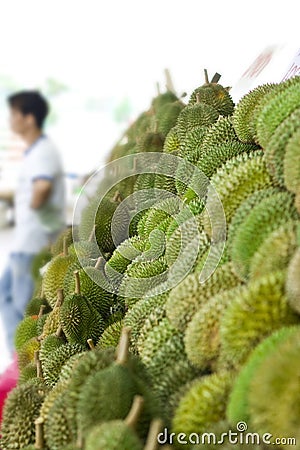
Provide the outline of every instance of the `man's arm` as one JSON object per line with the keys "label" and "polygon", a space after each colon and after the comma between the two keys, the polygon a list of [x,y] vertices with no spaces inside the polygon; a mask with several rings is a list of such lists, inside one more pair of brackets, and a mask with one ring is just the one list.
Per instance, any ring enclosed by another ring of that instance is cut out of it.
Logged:
{"label": "man's arm", "polygon": [[42,207],[47,201],[51,193],[52,187],[52,180],[48,179],[37,179],[33,181],[33,189],[30,207],[33,209],[38,209]]}

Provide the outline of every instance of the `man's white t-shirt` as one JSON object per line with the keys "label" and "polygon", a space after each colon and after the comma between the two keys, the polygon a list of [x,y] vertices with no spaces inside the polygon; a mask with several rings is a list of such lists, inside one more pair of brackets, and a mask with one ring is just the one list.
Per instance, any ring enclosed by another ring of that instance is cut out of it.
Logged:
{"label": "man's white t-shirt", "polygon": [[[26,150],[21,164],[15,197],[15,234],[13,248],[12,252],[33,253],[37,253],[44,247],[55,240],[59,232],[64,228],[66,223],[65,214],[65,185],[62,161],[56,147],[49,137],[42,135]],[[32,198],[33,182],[38,179],[48,179],[52,181],[52,188],[50,196],[46,203],[40,209],[32,209],[30,206]]]}

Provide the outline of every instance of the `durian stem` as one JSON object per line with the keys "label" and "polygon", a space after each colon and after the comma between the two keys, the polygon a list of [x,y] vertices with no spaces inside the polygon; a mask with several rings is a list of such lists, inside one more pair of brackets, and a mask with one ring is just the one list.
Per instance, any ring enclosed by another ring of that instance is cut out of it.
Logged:
{"label": "durian stem", "polygon": [[209,81],[207,69],[204,69],[205,84],[209,84]]}
{"label": "durian stem", "polygon": [[75,294],[81,295],[81,291],[80,280],[79,272],[77,269],[75,272],[74,270],[75,282]]}
{"label": "durian stem", "polygon": [[160,89],[160,87],[159,82],[156,82],[156,86],[157,96],[159,96],[161,94]]}
{"label": "durian stem", "polygon": [[122,365],[126,365],[128,358],[129,353],[129,349],[131,333],[131,328],[129,327],[123,327],[122,331],[117,350],[116,363],[117,364]]}
{"label": "durian stem", "polygon": [[96,264],[95,265],[95,269],[99,269],[103,264],[104,263],[104,259],[103,257],[99,257],[97,260]]}
{"label": "durian stem", "polygon": [[219,79],[220,81],[221,76],[220,74],[216,72],[213,77],[211,81],[211,83],[218,83]]}
{"label": "durian stem", "polygon": [[157,438],[159,433],[161,432],[163,425],[163,421],[160,419],[154,419],[153,421],[152,419],[150,426],[149,431],[144,449],[145,450],[157,450],[158,446],[158,442]]}
{"label": "durian stem", "polygon": [[41,305],[40,310],[39,308],[38,319],[39,319],[41,318],[43,314],[46,307],[46,305]]}
{"label": "durian stem", "polygon": [[41,299],[45,299],[45,295],[44,284],[42,281],[41,288],[41,292],[40,297]]}
{"label": "durian stem", "polygon": [[34,353],[34,358],[37,370],[37,378],[43,379],[43,374],[41,362],[39,356],[39,350],[36,350]]}
{"label": "durian stem", "polygon": [[95,347],[94,343],[92,339],[88,339],[87,342],[91,350],[95,349]]}
{"label": "durian stem", "polygon": [[166,82],[166,86],[167,90],[173,92],[175,95],[175,90],[171,75],[170,70],[166,68],[164,72],[165,72]]}
{"label": "durian stem", "polygon": [[44,431],[43,429],[44,419],[40,417],[39,418],[35,420],[35,448],[38,449],[44,449],[45,444],[44,439]]}
{"label": "durian stem", "polygon": [[144,400],[142,396],[136,395],[133,400],[133,403],[131,408],[127,416],[124,421],[127,426],[134,430],[135,430],[138,421],[142,411],[144,404]]}
{"label": "durian stem", "polygon": [[88,241],[91,242],[93,242],[93,239],[95,235],[96,228],[96,224],[95,223],[89,236],[89,237]]}
{"label": "durian stem", "polygon": [[63,331],[63,329],[61,325],[60,324],[55,334],[55,336],[59,338],[60,337],[62,337]]}
{"label": "durian stem", "polygon": [[64,296],[63,289],[59,288],[57,291],[57,300],[55,306],[56,307],[60,307],[62,305],[64,298]]}
{"label": "durian stem", "polygon": [[68,252],[67,239],[65,236],[63,239],[63,256],[66,256],[64,257],[68,256]]}
{"label": "durian stem", "polygon": [[137,159],[135,156],[133,159],[133,171],[136,171],[137,169]]}
{"label": "durian stem", "polygon": [[80,431],[79,429],[76,443],[76,447],[80,449],[82,449],[84,446],[84,439],[82,433],[81,429]]}

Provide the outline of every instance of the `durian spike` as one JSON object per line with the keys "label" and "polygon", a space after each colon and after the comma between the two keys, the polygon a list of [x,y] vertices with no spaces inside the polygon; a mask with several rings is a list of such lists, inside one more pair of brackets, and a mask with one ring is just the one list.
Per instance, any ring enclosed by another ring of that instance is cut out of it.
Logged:
{"label": "durian spike", "polygon": [[79,271],[77,270],[74,271],[75,281],[75,294],[81,295],[81,291],[80,280]]}
{"label": "durian spike", "polygon": [[130,342],[131,334],[131,328],[129,327],[123,327],[121,334],[121,335],[117,349],[116,364],[122,365],[126,365],[128,359]]}
{"label": "durian spike", "polygon": [[216,72],[211,80],[211,83],[218,83],[221,77],[221,74],[220,74]]}
{"label": "durian spike", "polygon": [[63,289],[61,288],[57,290],[57,300],[55,306],[56,307],[60,307],[62,305],[64,298],[64,296]]}
{"label": "durian spike", "polygon": [[144,449],[145,450],[157,450],[158,448],[158,442],[157,438],[159,433],[161,432],[163,425],[163,421],[160,419],[154,419],[153,421],[152,419],[150,426],[149,431]]}
{"label": "durian spike", "polygon": [[41,305],[40,310],[39,308],[38,319],[39,319],[41,318],[43,314],[46,307],[46,305]]}
{"label": "durian spike", "polygon": [[174,86],[170,72],[171,71],[167,68],[163,71],[165,72],[166,82],[166,86],[167,90],[172,92],[172,93],[176,94]]}
{"label": "durian spike", "polygon": [[91,350],[95,349],[95,347],[94,343],[92,339],[88,339],[87,342]]}
{"label": "durian spike", "polygon": [[44,449],[45,445],[44,438],[44,429],[43,431],[44,419],[41,417],[40,417],[35,420],[35,448],[38,449]]}
{"label": "durian spike", "polygon": [[134,430],[136,426],[144,406],[144,400],[142,396],[138,395],[136,395],[133,400],[132,406],[127,416],[124,421],[127,426]]}
{"label": "durian spike", "polygon": [[39,350],[36,350],[34,353],[34,358],[37,370],[37,378],[43,379],[43,374],[41,362],[39,356]]}
{"label": "durian spike", "polygon": [[63,239],[63,256],[66,256],[64,257],[68,256],[68,252],[67,239],[65,236]]}
{"label": "durian spike", "polygon": [[93,228],[89,236],[88,240],[89,242],[93,242],[94,236],[95,238],[96,224],[94,224]]}
{"label": "durian spike", "polygon": [[209,81],[207,69],[204,69],[205,84],[209,84]]}

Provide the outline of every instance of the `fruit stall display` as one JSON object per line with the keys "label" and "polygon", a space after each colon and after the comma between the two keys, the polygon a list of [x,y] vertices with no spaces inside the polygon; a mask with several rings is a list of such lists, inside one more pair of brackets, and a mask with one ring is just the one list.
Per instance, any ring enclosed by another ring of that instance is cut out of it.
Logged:
{"label": "fruit stall display", "polygon": [[[204,433],[222,434],[241,426],[262,436],[266,433],[283,440],[272,443],[275,448],[300,448],[290,438],[300,441],[300,396],[299,381],[300,359],[300,76],[282,82],[263,84],[249,91],[235,105],[228,89],[206,74],[205,83],[196,88],[187,99],[168,88],[154,97],[148,109],[139,115],[111,150],[105,173],[82,213],[79,225],[65,230],[51,247],[43,250],[34,260],[35,293],[15,334],[20,376],[17,385],[9,394],[5,403],[1,428],[1,449],[88,450],[130,450],[230,448],[267,448],[264,442],[234,444],[225,439],[222,447],[216,443],[201,443],[196,439]],[[126,165],[129,160],[136,169],[133,174],[113,181],[111,167]],[[214,263],[208,277],[200,279],[209,261]],[[222,215],[213,217],[221,203]]]}

